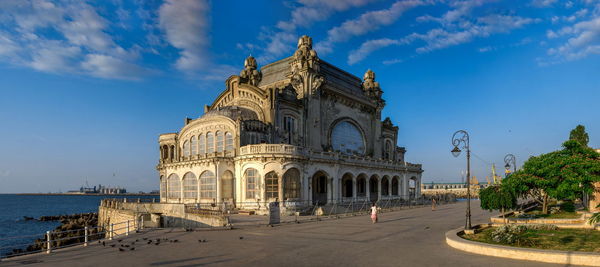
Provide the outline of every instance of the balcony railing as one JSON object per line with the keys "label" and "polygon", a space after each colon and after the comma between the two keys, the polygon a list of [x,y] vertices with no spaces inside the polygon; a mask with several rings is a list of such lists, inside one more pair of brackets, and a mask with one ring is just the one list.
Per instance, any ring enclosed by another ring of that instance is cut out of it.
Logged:
{"label": "balcony railing", "polygon": [[174,160],[172,161],[168,159],[161,160],[160,164],[166,164],[170,163],[197,160],[214,157],[233,157],[238,156],[267,155],[281,155],[300,156],[313,159],[341,161],[358,164],[367,164],[390,168],[406,167],[410,171],[421,171],[421,164],[414,164],[406,162],[401,163],[396,161],[374,158],[357,155],[345,155],[337,152],[319,151],[312,151],[299,146],[284,144],[255,144],[253,145],[247,145],[239,148],[239,153],[236,154],[235,151],[228,151],[208,153],[183,157],[179,160]]}
{"label": "balcony railing", "polygon": [[304,148],[298,146],[283,144],[259,144],[255,145],[249,145],[241,147],[239,155],[242,156],[246,155],[263,154],[280,154],[299,155],[304,156],[305,152]]}

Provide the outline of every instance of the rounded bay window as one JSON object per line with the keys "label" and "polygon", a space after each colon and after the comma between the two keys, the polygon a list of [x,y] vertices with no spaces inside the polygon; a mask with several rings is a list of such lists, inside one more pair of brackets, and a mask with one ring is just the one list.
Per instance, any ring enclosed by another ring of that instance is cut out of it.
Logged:
{"label": "rounded bay window", "polygon": [[332,130],[330,139],[332,147],[334,151],[338,151],[344,154],[353,155],[351,154],[364,155],[365,153],[365,144],[364,137],[361,130],[353,123],[347,120],[336,123]]}

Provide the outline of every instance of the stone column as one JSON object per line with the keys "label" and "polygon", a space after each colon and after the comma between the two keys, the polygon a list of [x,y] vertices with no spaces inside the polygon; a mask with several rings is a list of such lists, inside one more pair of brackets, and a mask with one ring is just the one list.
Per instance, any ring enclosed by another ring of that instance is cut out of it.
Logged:
{"label": "stone column", "polygon": [[377,191],[378,196],[378,200],[381,200],[382,194],[381,186],[382,178],[379,178],[377,181],[378,193]]}
{"label": "stone column", "polygon": [[284,200],[284,194],[283,189],[284,191],[283,175],[278,175],[278,200],[281,202],[285,201]]}
{"label": "stone column", "polygon": [[329,204],[333,202],[333,198],[334,194],[333,193],[333,189],[334,185],[332,184],[333,182],[333,177],[328,177],[326,178],[327,180],[327,203]]}
{"label": "stone column", "polygon": [[367,201],[370,201],[371,200],[370,193],[370,179],[368,176],[365,180],[365,189],[366,197]]}
{"label": "stone column", "polygon": [[222,202],[221,182],[220,177],[221,179],[221,176],[219,172],[219,167],[217,162],[213,162],[213,163],[215,166],[215,171],[216,189],[216,203]]}
{"label": "stone column", "polygon": [[357,179],[358,178],[354,177],[352,179],[352,200],[355,201],[357,200]]}

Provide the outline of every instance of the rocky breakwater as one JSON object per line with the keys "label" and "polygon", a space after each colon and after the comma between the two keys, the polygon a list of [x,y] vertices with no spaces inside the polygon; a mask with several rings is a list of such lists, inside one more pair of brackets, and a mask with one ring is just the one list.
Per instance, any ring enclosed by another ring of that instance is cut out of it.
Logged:
{"label": "rocky breakwater", "polygon": [[[38,219],[40,221],[60,221],[62,224],[50,232],[51,240],[51,249],[82,243],[85,241],[85,227],[88,226],[88,241],[104,238],[104,233],[99,232],[97,227],[98,223],[98,213],[83,213],[81,214],[50,216],[43,216]],[[33,244],[24,249],[15,249],[7,256],[23,254],[47,249],[47,237],[45,236],[35,240]],[[30,218],[24,218],[30,220]]]}

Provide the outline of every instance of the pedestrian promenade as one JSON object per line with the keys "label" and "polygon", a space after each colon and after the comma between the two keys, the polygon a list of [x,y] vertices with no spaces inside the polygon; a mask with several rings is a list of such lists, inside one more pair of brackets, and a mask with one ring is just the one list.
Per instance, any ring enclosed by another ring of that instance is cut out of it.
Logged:
{"label": "pedestrian promenade", "polygon": [[[241,229],[187,232],[182,229],[155,230],[132,235],[124,239],[108,241],[104,244],[94,243],[87,247],[80,247],[54,252],[48,255],[39,254],[1,262],[1,266],[76,266],[198,266],[203,265],[224,266],[430,266],[553,266],[553,265],[527,261],[512,260],[471,254],[450,248],[445,242],[445,232],[464,225],[465,202],[439,206],[435,212],[429,206],[391,212],[381,214],[379,223],[372,224],[368,215],[270,227],[265,226],[245,227]],[[492,214],[478,208],[479,204],[476,200],[472,205],[473,223],[487,222]]]}

